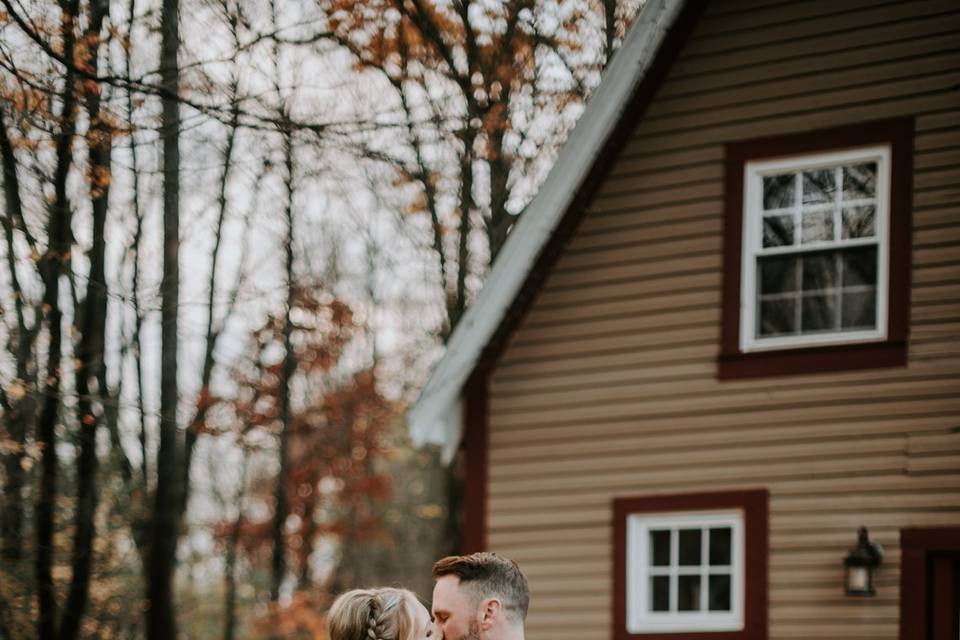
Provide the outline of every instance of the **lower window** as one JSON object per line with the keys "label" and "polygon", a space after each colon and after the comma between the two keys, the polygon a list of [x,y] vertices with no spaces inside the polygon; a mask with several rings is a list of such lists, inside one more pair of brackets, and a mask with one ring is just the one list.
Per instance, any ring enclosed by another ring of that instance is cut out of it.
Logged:
{"label": "lower window", "polygon": [[713,631],[740,630],[743,626],[743,513],[739,511],[712,513],[633,514],[628,517],[627,580],[628,617],[627,628],[632,634],[647,631]]}
{"label": "lower window", "polygon": [[767,541],[767,491],[746,491],[624,498],[614,500],[614,604],[615,640],[669,638],[766,639]]}

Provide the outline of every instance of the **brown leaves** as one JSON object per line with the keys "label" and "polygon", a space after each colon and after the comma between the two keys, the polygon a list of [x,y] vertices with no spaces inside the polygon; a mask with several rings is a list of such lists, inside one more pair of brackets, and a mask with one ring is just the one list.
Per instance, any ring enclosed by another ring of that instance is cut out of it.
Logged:
{"label": "brown leaves", "polygon": [[101,198],[108,190],[112,180],[112,174],[109,166],[89,166],[87,170],[87,180],[89,184],[91,196],[93,198]]}
{"label": "brown leaves", "polygon": [[[362,370],[346,376],[336,371],[344,368],[343,353],[359,329],[353,309],[345,301],[302,282],[295,287],[293,307],[290,311],[296,365],[292,387],[298,391],[288,429],[288,472],[287,496],[289,515],[285,532],[287,547],[304,572],[319,536],[349,536],[353,539],[379,540],[384,533],[374,505],[389,497],[392,483],[383,470],[387,449],[384,435],[396,422],[400,409],[380,392],[373,370]],[[243,440],[271,441],[278,432],[285,309],[271,313],[251,336],[250,361],[234,370],[233,377],[239,389],[235,400],[220,400],[219,405],[229,404]],[[272,526],[274,475],[252,478],[245,501],[267,507],[257,510],[257,518],[243,521],[238,532],[240,547],[254,565],[268,562],[273,545]],[[226,540],[236,523],[231,520],[216,525],[215,534],[219,540]],[[202,404],[218,402],[207,389],[197,399]],[[286,609],[276,612],[294,616],[300,626],[306,623]]]}

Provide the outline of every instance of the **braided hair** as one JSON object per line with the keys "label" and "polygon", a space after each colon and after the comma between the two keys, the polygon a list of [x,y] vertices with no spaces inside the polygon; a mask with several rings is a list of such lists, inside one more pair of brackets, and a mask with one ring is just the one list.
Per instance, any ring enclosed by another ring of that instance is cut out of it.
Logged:
{"label": "braided hair", "polygon": [[416,600],[414,594],[404,589],[394,588],[380,588],[376,589],[358,589],[346,592],[337,598],[333,604],[328,615],[329,640],[409,640],[413,632],[414,619],[410,604]]}

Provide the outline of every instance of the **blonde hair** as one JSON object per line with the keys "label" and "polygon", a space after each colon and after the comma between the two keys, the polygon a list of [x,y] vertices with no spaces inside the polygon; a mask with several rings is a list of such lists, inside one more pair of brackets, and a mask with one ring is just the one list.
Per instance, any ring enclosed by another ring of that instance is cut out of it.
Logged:
{"label": "blonde hair", "polygon": [[413,593],[405,589],[387,587],[372,589],[355,589],[340,595],[334,602],[328,614],[329,640],[408,640],[414,632],[414,614],[411,605],[417,600]]}

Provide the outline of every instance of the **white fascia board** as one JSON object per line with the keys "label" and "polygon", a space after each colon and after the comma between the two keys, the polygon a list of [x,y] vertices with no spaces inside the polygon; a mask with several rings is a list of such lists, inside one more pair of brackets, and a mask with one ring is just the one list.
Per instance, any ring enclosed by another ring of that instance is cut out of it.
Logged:
{"label": "white fascia board", "polygon": [[627,106],[638,84],[642,81],[666,34],[675,21],[683,5],[683,0],[647,0],[564,146],[547,178],[508,236],[493,265],[484,287],[456,326],[446,345],[445,354],[436,366],[415,404],[408,413],[408,423],[415,446],[432,443],[441,445],[452,454],[459,442],[463,428],[461,393],[481,354],[519,292],[540,253],[566,212]]}

